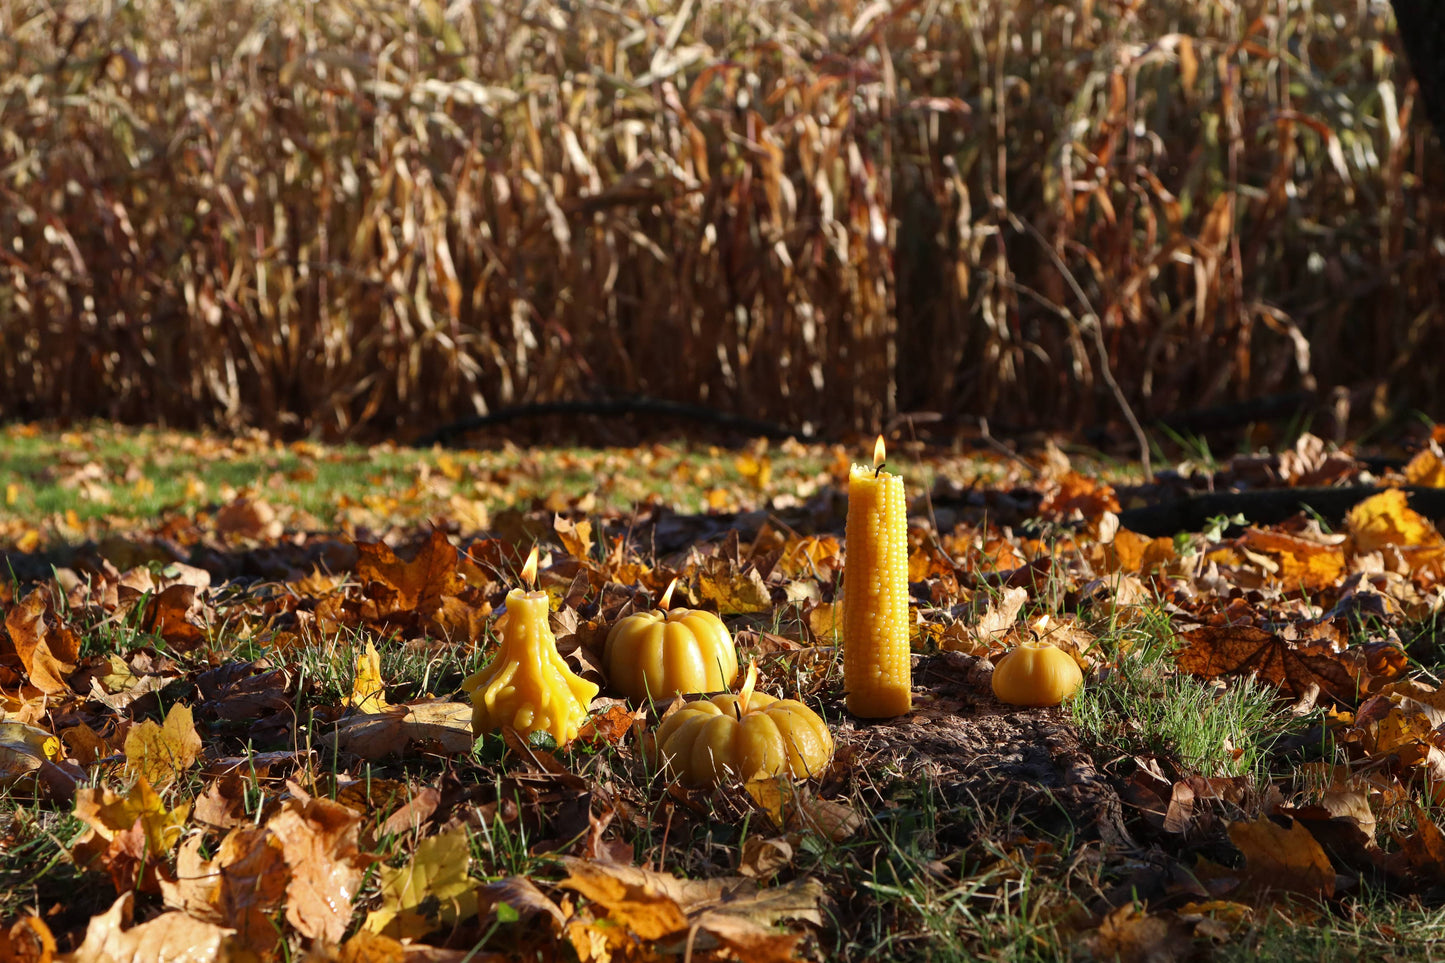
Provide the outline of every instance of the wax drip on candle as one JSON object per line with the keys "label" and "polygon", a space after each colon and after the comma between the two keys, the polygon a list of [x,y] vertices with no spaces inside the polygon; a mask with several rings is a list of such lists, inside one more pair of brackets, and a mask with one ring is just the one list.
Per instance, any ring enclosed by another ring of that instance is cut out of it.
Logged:
{"label": "wax drip on candle", "polygon": [[677,577],[674,577],[657,603],[657,608],[663,611],[669,611],[672,597],[679,580]]}
{"label": "wax drip on candle", "polygon": [[877,478],[885,464],[886,456],[884,437],[880,434],[876,439],[873,458],[873,463],[875,467],[875,478]]}

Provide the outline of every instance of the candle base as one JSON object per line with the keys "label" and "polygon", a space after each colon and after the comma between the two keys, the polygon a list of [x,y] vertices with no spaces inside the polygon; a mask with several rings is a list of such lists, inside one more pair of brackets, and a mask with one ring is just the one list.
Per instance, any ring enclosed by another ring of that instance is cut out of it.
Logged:
{"label": "candle base", "polygon": [[859,718],[874,719],[893,718],[911,713],[911,690],[898,688],[885,690],[875,690],[865,693],[851,693],[847,695],[846,705],[849,713]]}

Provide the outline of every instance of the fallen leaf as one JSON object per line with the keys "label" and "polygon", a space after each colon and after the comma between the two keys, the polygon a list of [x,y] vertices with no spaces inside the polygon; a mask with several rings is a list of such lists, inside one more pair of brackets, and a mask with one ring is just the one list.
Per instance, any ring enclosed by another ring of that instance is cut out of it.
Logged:
{"label": "fallen leaf", "polygon": [[387,708],[388,704],[384,695],[385,688],[381,673],[379,654],[372,642],[368,640],[364,652],[357,657],[352,692],[343,703],[365,714],[377,713]]}
{"label": "fallen leaf", "polygon": [[235,931],[199,920],[180,912],[168,912],[131,928],[134,893],[122,893],[108,911],[91,919],[83,943],[72,953],[63,955],[57,959],[66,963],[210,963],[220,957],[223,944]]}
{"label": "fallen leaf", "polygon": [[39,768],[44,762],[55,759],[59,754],[60,740],[47,731],[36,727],[14,722],[0,722],[0,787],[11,786],[18,780]]}
{"label": "fallen leaf", "polygon": [[339,942],[346,930],[353,911],[352,903],[356,896],[366,862],[358,847],[359,814],[328,799],[308,796],[295,782],[287,782],[290,797],[283,802],[282,809],[266,826],[279,842],[292,875],[287,887],[286,918],[298,933],[308,938]]}
{"label": "fallen leaf", "polygon": [[[379,870],[381,905],[369,913],[364,924],[366,930],[405,939],[415,939],[476,912],[475,898],[467,907],[463,900],[477,888],[469,876],[470,846],[466,829],[460,826],[420,841],[407,865],[398,868],[384,867]],[[425,902],[431,910],[424,914],[417,910]]]}
{"label": "fallen leaf", "polygon": [[10,642],[32,684],[47,694],[68,692],[66,679],[75,669],[80,647],[79,636],[55,610],[52,592],[47,585],[32,591],[6,614],[5,625]]}
{"label": "fallen leaf", "polygon": [[194,724],[192,710],[187,706],[177,703],[169,711],[163,725],[148,719],[133,727],[125,740],[124,749],[128,767],[158,788],[168,787],[195,763],[203,749],[203,744]]}
{"label": "fallen leaf", "polygon": [[0,931],[0,963],[51,963],[57,948],[56,942],[49,928],[42,919],[34,915],[22,915],[7,931]]}
{"label": "fallen leaf", "polygon": [[1364,554],[1388,547],[1436,546],[1441,544],[1440,536],[1428,519],[1409,508],[1406,493],[1398,489],[1389,489],[1360,502],[1349,511],[1345,521],[1354,554]]}
{"label": "fallen leaf", "polygon": [[1292,820],[1289,828],[1283,828],[1266,816],[1253,821],[1240,821],[1231,823],[1228,830],[1231,842],[1243,853],[1245,860],[1243,873],[1246,883],[1257,892],[1291,892],[1317,898],[1333,896],[1335,888],[1335,874],[1328,858],[1321,846],[1301,823]]}
{"label": "fallen leaf", "polygon": [[322,737],[323,744],[373,760],[420,751],[452,756],[469,753],[474,741],[471,723],[473,709],[470,704],[445,701],[434,701],[407,705],[393,705],[374,713],[359,713],[339,719],[335,729]]}

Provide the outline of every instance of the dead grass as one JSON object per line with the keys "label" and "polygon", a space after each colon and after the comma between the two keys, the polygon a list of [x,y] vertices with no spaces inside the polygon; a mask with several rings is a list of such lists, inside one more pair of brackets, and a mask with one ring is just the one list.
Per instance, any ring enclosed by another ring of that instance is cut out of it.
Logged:
{"label": "dead grass", "polygon": [[1386,7],[1343,0],[1121,3],[963,0],[881,7],[848,0],[627,4],[366,2],[8,3],[0,12],[0,411],[23,417],[58,414],[346,435],[389,433],[515,402],[644,393],[830,430],[870,426],[902,409],[1070,427],[1119,415],[1108,374],[1143,416],[1286,389],[1347,385],[1356,404],[1438,406],[1442,257],[1439,165],[1429,165]]}

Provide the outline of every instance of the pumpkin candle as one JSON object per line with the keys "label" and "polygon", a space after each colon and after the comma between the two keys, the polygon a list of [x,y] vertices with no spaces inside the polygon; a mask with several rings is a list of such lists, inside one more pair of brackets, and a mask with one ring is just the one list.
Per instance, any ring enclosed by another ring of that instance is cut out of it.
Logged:
{"label": "pumpkin candle", "polygon": [[882,471],[885,455],[884,440],[880,435],[875,446],[873,468],[854,465],[850,471],[843,590],[844,679],[849,712],[863,718],[884,718],[902,715],[911,709],[911,668],[908,620],[906,502],[902,477]]}
{"label": "pumpkin candle", "polygon": [[732,685],[738,673],[737,653],[730,632],[718,616],[705,611],[671,607],[670,600],[678,580],[672,580],[654,611],[635,612],[618,621],[609,632],[605,644],[604,663],[611,688],[628,699],[669,699],[678,694],[720,691]]}
{"label": "pumpkin candle", "polygon": [[[597,694],[598,686],[571,673],[557,652],[555,638],[548,624],[549,602],[546,592],[516,588],[507,593],[507,617],[498,654],[487,666],[464,681],[463,687],[470,693],[473,705],[472,730],[476,736],[509,725],[523,735],[546,730],[562,745],[575,738],[587,714],[587,706]],[[521,575],[530,587],[535,583],[538,554],[535,545]]]}

